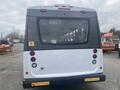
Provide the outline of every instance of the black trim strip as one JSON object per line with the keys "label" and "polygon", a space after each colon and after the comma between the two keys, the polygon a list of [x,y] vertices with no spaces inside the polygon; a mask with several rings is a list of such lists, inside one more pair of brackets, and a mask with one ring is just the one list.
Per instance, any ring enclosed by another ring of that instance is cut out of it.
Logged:
{"label": "black trim strip", "polygon": [[31,88],[32,86],[31,87],[32,82],[36,82],[49,81],[50,82],[50,86],[52,86],[56,85],[54,86],[59,85],[69,84],[82,83],[87,83],[83,80],[86,78],[98,77],[101,79],[98,81],[90,81],[92,82],[96,82],[105,81],[105,79],[106,79],[104,74],[103,73],[100,73],[96,74],[85,75],[73,76],[65,77],[61,77],[57,78],[59,77],[53,78],[41,78],[33,79],[35,78],[31,79],[24,79],[23,83],[23,87],[26,88]]}

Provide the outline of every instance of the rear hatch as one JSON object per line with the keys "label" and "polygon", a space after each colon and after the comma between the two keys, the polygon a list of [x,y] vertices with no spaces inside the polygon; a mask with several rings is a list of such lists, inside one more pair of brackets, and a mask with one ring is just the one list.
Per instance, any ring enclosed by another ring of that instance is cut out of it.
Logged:
{"label": "rear hatch", "polygon": [[[31,70],[31,74],[34,76],[41,78],[50,77],[59,77],[68,76],[83,75],[96,73],[100,73],[101,72],[100,67],[102,67],[102,64],[100,60],[102,59],[102,51],[98,49],[97,52],[99,52],[95,55],[97,55],[97,58],[93,58],[94,56],[93,49],[81,49],[77,50],[52,50],[40,51],[36,51],[35,54],[37,67],[35,68],[33,68],[31,67],[32,63],[32,62],[29,63],[29,67],[32,68]],[[92,62],[95,60],[96,60],[96,62]]]}

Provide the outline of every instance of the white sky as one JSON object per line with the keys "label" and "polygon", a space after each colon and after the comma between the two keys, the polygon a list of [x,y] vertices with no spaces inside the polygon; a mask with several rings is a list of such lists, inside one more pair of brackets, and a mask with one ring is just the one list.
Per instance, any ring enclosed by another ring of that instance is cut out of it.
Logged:
{"label": "white sky", "polygon": [[116,27],[116,29],[120,30],[120,0],[0,0],[0,34],[1,32],[5,35],[11,32],[12,31],[16,30],[20,32],[20,33],[24,33],[26,10],[29,6],[33,6],[46,5],[63,4],[69,4],[75,6],[85,7],[94,9],[98,12],[98,16],[100,25],[100,30],[104,32],[109,30],[110,28],[115,27]]}

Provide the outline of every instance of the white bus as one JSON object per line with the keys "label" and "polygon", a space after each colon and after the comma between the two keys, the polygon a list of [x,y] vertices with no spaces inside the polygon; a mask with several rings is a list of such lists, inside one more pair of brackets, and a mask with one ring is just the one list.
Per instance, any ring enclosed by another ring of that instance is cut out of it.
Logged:
{"label": "white bus", "polygon": [[56,5],[54,6],[40,6],[32,7],[28,8],[27,12],[26,25],[25,40],[24,45],[23,66],[23,87],[26,88],[36,87],[43,86],[50,86],[55,85],[70,84],[81,83],[92,82],[105,81],[105,76],[103,72],[103,55],[101,47],[101,43],[99,27],[96,11],[86,8],[77,7],[61,5]]}

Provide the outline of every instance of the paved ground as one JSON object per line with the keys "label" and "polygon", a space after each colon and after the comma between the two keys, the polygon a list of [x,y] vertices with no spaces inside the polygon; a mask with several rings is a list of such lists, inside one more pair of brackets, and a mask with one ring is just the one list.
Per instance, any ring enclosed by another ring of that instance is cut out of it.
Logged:
{"label": "paved ground", "polygon": [[[15,45],[15,47],[12,53],[8,53],[1,55],[0,56],[0,90],[25,90],[22,87],[22,82],[21,84],[22,78],[22,49],[23,45],[19,44],[20,45]],[[76,86],[57,87],[45,88],[41,88],[27,89],[30,90],[120,90],[120,59],[118,57],[117,52],[113,52],[113,53],[104,54],[104,71],[107,76],[107,78],[106,82],[92,83]]]}

